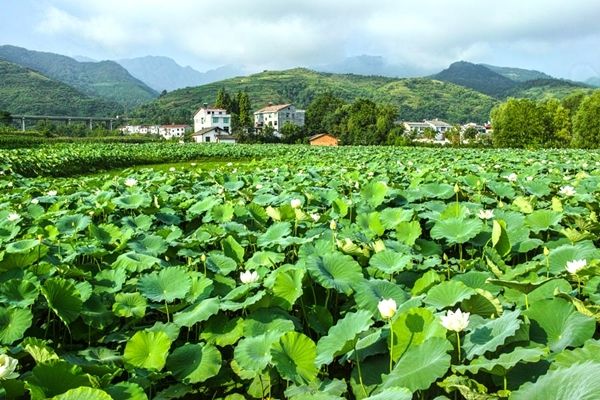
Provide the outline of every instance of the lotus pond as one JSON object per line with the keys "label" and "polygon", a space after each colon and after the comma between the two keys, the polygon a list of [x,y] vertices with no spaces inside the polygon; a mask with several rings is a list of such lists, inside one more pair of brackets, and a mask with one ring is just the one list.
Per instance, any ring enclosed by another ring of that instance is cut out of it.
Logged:
{"label": "lotus pond", "polygon": [[[600,253],[599,249],[600,171],[599,153],[576,151],[525,151],[388,148],[311,148],[304,146],[179,146],[158,143],[138,145],[57,145],[30,150],[0,151],[0,397],[20,399],[313,399],[600,399]],[[121,172],[54,178],[49,175],[73,175],[99,169],[178,161],[173,168],[131,168]],[[190,162],[203,156],[231,159],[233,164]],[[253,159],[241,165],[234,164],[239,158]]]}

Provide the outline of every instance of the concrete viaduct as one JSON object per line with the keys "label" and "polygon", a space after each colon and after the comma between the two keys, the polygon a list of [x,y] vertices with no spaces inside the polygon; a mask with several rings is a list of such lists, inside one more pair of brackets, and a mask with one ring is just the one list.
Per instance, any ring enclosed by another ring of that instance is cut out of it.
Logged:
{"label": "concrete viaduct", "polygon": [[93,122],[104,122],[109,130],[113,130],[113,123],[115,122],[119,123],[128,120],[128,118],[116,117],[89,117],[67,116],[49,116],[27,115],[12,115],[11,118],[15,121],[20,121],[22,131],[26,131],[26,121],[39,121],[43,120],[62,121],[66,122],[67,125],[74,121],[82,121],[87,123],[90,130],[93,129]]}

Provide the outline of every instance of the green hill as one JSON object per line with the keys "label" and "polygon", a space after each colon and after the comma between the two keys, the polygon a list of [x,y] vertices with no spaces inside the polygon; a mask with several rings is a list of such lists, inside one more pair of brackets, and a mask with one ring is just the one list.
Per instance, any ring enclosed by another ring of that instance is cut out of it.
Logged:
{"label": "green hill", "polygon": [[504,76],[499,74],[484,66],[463,61],[459,61],[452,64],[446,69],[437,74],[432,76],[433,79],[454,83],[497,98],[503,97],[505,93],[515,88],[518,83]]}
{"label": "green hill", "polygon": [[564,80],[554,79],[540,79],[522,83],[513,90],[507,93],[507,97],[526,98],[537,100],[544,100],[552,98],[562,99],[576,92],[583,92],[588,93],[594,90],[594,89],[587,85],[581,83]]}
{"label": "green hill", "polygon": [[519,68],[505,67],[501,67],[485,64],[479,64],[511,80],[518,82],[525,82],[543,79],[555,79],[549,75],[539,71]]}
{"label": "green hill", "polygon": [[13,114],[54,115],[93,116],[108,116],[122,113],[122,105],[90,97],[61,82],[57,82],[32,70],[4,61],[0,61],[0,110],[5,110]]}
{"label": "green hill", "polygon": [[190,122],[191,114],[203,103],[214,103],[218,89],[225,88],[231,95],[241,91],[247,91],[252,102],[253,109],[257,109],[269,103],[293,103],[300,107],[306,107],[318,93],[329,92],[347,101],[353,101],[360,97],[397,106],[399,111],[399,117],[404,120],[418,120],[437,117],[451,122],[486,121],[489,117],[489,112],[496,103],[491,97],[457,85],[424,78],[401,79],[343,74],[320,73],[310,70],[299,68],[283,71],[264,72],[246,77],[238,77],[197,87],[177,90],[135,110],[134,116],[158,122]]}
{"label": "green hill", "polygon": [[71,86],[81,92],[90,96],[97,97],[116,102],[128,107],[136,106],[152,100],[157,97],[157,93],[142,82],[130,75],[125,68],[112,61],[90,62],[80,62],[65,56],[52,53],[33,51],[18,47],[5,45],[0,47],[0,59],[37,71],[48,77]]}

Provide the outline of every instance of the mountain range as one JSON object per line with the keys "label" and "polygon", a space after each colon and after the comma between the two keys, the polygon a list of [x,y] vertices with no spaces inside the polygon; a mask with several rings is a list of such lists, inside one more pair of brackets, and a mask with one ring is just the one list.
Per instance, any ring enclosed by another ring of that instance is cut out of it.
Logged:
{"label": "mountain range", "polygon": [[[170,58],[153,56],[115,61],[97,61],[81,56],[76,59],[57,54],[34,51],[8,45],[0,47],[0,108],[12,113],[94,115],[128,114],[149,122],[189,122],[192,113],[200,104],[214,102],[219,89],[224,88],[231,94],[247,90],[255,109],[272,102],[289,102],[304,108],[318,93],[329,92],[347,101],[363,98],[397,105],[401,119],[418,120],[437,117],[453,122],[486,121],[492,107],[508,97],[522,97],[536,99],[563,98],[573,93],[592,91],[594,85],[600,85],[600,79],[583,83],[557,79],[540,71],[471,63],[463,61],[454,63],[441,72],[421,78],[413,77],[423,72],[401,65],[390,64],[383,57],[363,56],[347,58],[338,63],[280,71],[267,71],[245,76],[245,67],[231,65],[204,72],[197,71],[190,67],[183,67]],[[334,72],[316,72],[329,70]]]}

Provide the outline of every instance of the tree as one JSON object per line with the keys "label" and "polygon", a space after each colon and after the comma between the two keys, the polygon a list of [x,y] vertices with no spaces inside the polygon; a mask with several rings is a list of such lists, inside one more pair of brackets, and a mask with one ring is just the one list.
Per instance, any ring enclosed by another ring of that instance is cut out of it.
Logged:
{"label": "tree", "polygon": [[600,148],[600,92],[595,92],[595,93],[585,98],[582,102],[573,120],[573,139],[572,143],[574,147],[585,148]]}
{"label": "tree", "polygon": [[332,93],[328,92],[316,96],[308,106],[306,110],[306,129],[309,134],[316,134],[333,131],[336,121],[335,114],[338,109],[346,103],[344,101],[336,97]]}
{"label": "tree", "polygon": [[555,99],[550,99],[540,105],[543,107],[545,125],[544,134],[540,141],[540,145],[543,147],[568,147],[572,139],[571,130],[571,120],[569,110],[564,107],[561,102]]}
{"label": "tree", "polygon": [[463,134],[463,138],[468,140],[470,141],[476,139],[477,135],[478,137],[479,131],[473,126],[469,126],[464,130]]}
{"label": "tree", "polygon": [[493,109],[491,115],[493,129],[493,142],[495,147],[513,147],[520,148],[537,146],[544,135],[544,113],[535,101],[527,99],[516,99],[512,98]]}
{"label": "tree", "polygon": [[461,146],[462,142],[462,135],[461,128],[459,125],[455,125],[445,133],[445,138],[446,138],[451,142],[453,146]]}
{"label": "tree", "polygon": [[232,101],[231,97],[225,89],[224,87],[221,87],[217,93],[217,95],[215,103],[215,107],[217,108],[221,108],[229,111],[231,109],[231,105]]}
{"label": "tree", "polygon": [[9,112],[0,110],[0,126],[9,126],[12,122],[12,117],[10,113]]}
{"label": "tree", "polygon": [[287,121],[280,130],[281,138],[284,143],[291,143],[289,144],[298,143],[302,143],[306,137],[305,129]]}
{"label": "tree", "polygon": [[239,124],[239,130],[246,132],[250,132],[253,128],[254,122],[253,115],[251,109],[251,104],[248,93],[244,91],[239,93],[237,97],[239,117],[238,116]]}
{"label": "tree", "polygon": [[437,131],[432,128],[428,127],[426,128],[425,128],[422,134],[422,136],[428,139],[433,140],[434,140],[437,135]]}

